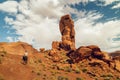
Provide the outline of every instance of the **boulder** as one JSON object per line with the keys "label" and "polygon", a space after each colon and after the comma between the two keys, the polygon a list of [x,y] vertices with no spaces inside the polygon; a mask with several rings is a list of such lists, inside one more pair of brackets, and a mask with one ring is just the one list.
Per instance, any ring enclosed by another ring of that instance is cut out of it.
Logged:
{"label": "boulder", "polygon": [[52,44],[52,49],[59,49],[60,44],[61,43],[57,41],[53,41]]}
{"label": "boulder", "polygon": [[49,56],[51,56],[51,60],[54,62],[59,62],[61,60],[61,56],[60,58],[59,53],[57,49],[52,49],[51,51],[50,49]]}
{"label": "boulder", "polygon": [[58,62],[62,59],[60,57],[56,55],[57,56],[52,57],[52,61],[54,62]]}
{"label": "boulder", "polygon": [[100,48],[96,45],[90,45],[86,47],[92,49],[93,52],[101,52]]}
{"label": "boulder", "polygon": [[52,49],[51,51],[50,49],[49,56],[53,56],[57,55],[57,50],[56,49]]}
{"label": "boulder", "polygon": [[40,50],[39,48],[40,52],[44,52],[45,50],[45,48],[40,48]]}
{"label": "boulder", "polygon": [[79,54],[81,59],[81,60],[89,57],[89,55],[90,57],[92,53],[92,49],[85,47],[81,47],[77,49],[75,53],[75,54]]}
{"label": "boulder", "polygon": [[103,55],[104,55],[103,58],[107,60],[110,60],[112,58],[108,55],[110,54],[104,51],[102,51]]}

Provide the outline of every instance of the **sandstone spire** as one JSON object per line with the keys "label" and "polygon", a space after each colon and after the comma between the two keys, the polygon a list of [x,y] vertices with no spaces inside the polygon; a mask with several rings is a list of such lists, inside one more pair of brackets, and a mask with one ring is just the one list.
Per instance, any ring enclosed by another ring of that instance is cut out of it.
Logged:
{"label": "sandstone spire", "polygon": [[74,23],[71,18],[70,15],[64,15],[63,17],[62,15],[59,25],[59,27],[62,37],[61,36],[62,41],[60,45],[60,47],[64,49],[65,50],[74,50],[75,48],[75,36]]}

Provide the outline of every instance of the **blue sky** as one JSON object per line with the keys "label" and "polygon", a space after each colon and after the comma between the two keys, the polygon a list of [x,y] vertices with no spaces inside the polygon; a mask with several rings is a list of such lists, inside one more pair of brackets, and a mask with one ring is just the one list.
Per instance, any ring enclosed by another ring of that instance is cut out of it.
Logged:
{"label": "blue sky", "polygon": [[60,37],[61,37],[59,30],[59,20],[62,15],[69,14],[71,15],[74,21],[76,33],[76,43],[77,47],[84,45],[89,45],[94,44],[100,46],[101,50],[111,51],[120,50],[120,4],[120,0],[67,0],[69,1],[61,0],[42,0],[44,1],[38,0],[0,0],[0,42],[6,42],[23,41],[33,45],[35,48],[39,48],[44,47],[48,49],[52,47],[51,46],[52,41],[56,40],[61,41]]}

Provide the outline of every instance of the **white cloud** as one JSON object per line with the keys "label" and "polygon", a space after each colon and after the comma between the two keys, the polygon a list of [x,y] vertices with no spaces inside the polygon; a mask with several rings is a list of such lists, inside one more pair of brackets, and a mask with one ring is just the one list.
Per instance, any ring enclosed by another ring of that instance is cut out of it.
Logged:
{"label": "white cloud", "polygon": [[116,8],[120,8],[120,3],[112,7],[112,9]]}
{"label": "white cloud", "polygon": [[[76,36],[76,41],[77,47],[84,45],[90,45],[94,44],[100,46],[102,50],[112,51],[113,50],[118,50],[120,49],[119,45],[120,47],[120,41],[113,41],[113,38],[117,36],[117,34],[120,34],[119,30],[120,30],[119,24],[120,26],[120,21],[109,21],[105,23],[97,23],[96,25],[92,25],[92,22],[94,22],[94,18],[95,19],[100,17],[93,16],[93,14],[92,14],[90,15],[89,15],[86,17],[82,18],[75,22]],[[96,16],[100,16],[100,14],[99,14]],[[90,16],[91,19],[89,19],[89,16]]]}
{"label": "white cloud", "polygon": [[116,1],[120,1],[118,0],[102,0],[105,1],[105,5],[107,5],[111,4]]}
{"label": "white cloud", "polygon": [[59,1],[63,4],[79,4],[81,2],[85,4],[88,3],[89,0],[68,0],[70,1],[65,0],[61,0]]}
{"label": "white cloud", "polygon": [[16,14],[17,12],[17,7],[18,3],[15,1],[5,1],[7,2],[0,3],[0,11],[4,11],[9,13],[13,13]]}
{"label": "white cloud", "polygon": [[13,42],[14,41],[13,38],[8,36],[6,39],[10,42]]}
{"label": "white cloud", "polygon": [[58,21],[60,16],[64,14],[61,10],[63,7],[59,6],[57,1],[55,0],[53,1],[49,0],[39,1],[41,0],[36,0],[36,3],[34,0],[30,0],[30,4],[27,0],[26,1],[24,0],[22,1],[18,4],[18,9],[20,13],[21,11],[21,14],[16,14],[16,20],[11,19],[13,18],[6,17],[5,20],[7,23],[13,25],[13,28],[16,29],[16,33],[20,35],[23,35],[18,38],[21,41],[27,42],[34,45],[36,48],[41,47],[43,47],[50,48],[51,46],[52,41],[56,40],[60,40],[59,24]]}
{"label": "white cloud", "polygon": [[[77,4],[80,2],[82,2],[86,4],[89,1],[95,1],[93,0],[71,0],[67,1],[63,0],[23,0],[15,6],[13,7],[15,10],[16,12],[17,10],[21,13],[14,15],[16,16],[16,20],[11,19],[13,18],[6,17],[5,20],[7,23],[13,25],[12,28],[16,29],[16,34],[23,35],[18,38],[21,41],[27,42],[31,44],[33,44],[33,46],[37,48],[44,47],[48,49],[49,48],[51,48],[51,45],[52,41],[56,41],[56,40],[60,41],[61,36],[59,30],[59,22],[58,22],[61,15],[68,13],[72,13],[76,14],[78,18],[81,18],[75,22],[76,36],[76,41],[77,47],[83,45],[87,45],[94,44],[98,45],[104,50],[111,50],[120,49],[118,48],[112,48],[114,47],[118,47],[120,43],[120,42],[116,42],[111,39],[116,36],[119,32],[120,28],[119,29],[120,21],[109,21],[105,23],[98,23],[95,25],[93,25],[94,21],[102,17],[103,15],[99,13],[97,13],[93,11],[88,12],[86,11],[79,11],[68,6],[67,5],[68,4]],[[109,4],[113,2],[115,0],[106,0],[106,4]],[[5,11],[3,7],[1,10]],[[13,40],[12,39],[8,37],[9,40]],[[65,8],[64,5],[65,5],[67,6]],[[9,12],[13,12],[15,11],[11,11]],[[10,7],[10,5],[7,6]],[[18,8],[15,7],[17,6]]]}

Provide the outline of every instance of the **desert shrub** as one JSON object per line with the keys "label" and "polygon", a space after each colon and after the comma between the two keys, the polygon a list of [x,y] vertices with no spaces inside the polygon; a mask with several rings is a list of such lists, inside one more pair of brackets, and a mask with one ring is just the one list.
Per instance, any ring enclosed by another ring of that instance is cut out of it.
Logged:
{"label": "desert shrub", "polygon": [[76,80],[84,80],[81,78],[77,77]]}
{"label": "desert shrub", "polygon": [[58,76],[57,80],[69,80],[67,77],[59,76]]}
{"label": "desert shrub", "polygon": [[37,75],[41,75],[41,73],[39,72],[37,72]]}
{"label": "desert shrub", "polygon": [[104,80],[112,80],[110,79],[114,76],[111,74],[107,74],[109,75],[102,75],[100,76],[104,78]]}
{"label": "desert shrub", "polygon": [[107,77],[113,77],[113,75],[112,74],[108,74]]}
{"label": "desert shrub", "polygon": [[116,80],[120,80],[120,77],[117,77]]}
{"label": "desert shrub", "polygon": [[0,56],[4,57],[7,53],[6,51],[0,51]]}
{"label": "desert shrub", "polygon": [[95,78],[95,80],[100,80],[97,78]]}
{"label": "desert shrub", "polygon": [[106,77],[106,78],[103,79],[105,80],[111,80],[111,78],[110,77]]}
{"label": "desert shrub", "polygon": [[85,69],[82,69],[83,72],[87,72],[87,69],[83,68]]}
{"label": "desert shrub", "polygon": [[0,74],[0,80],[4,80],[4,79]]}
{"label": "desert shrub", "polygon": [[37,60],[39,61],[37,62],[42,63],[42,60],[40,59]]}
{"label": "desert shrub", "polygon": [[0,56],[0,64],[2,64],[2,58]]}
{"label": "desert shrub", "polygon": [[80,69],[78,68],[76,68],[75,73],[80,73]]}
{"label": "desert shrub", "polygon": [[70,72],[73,70],[68,66],[64,68],[65,71]]}

